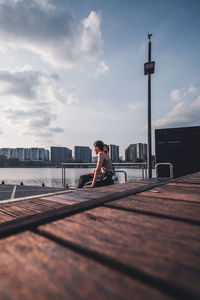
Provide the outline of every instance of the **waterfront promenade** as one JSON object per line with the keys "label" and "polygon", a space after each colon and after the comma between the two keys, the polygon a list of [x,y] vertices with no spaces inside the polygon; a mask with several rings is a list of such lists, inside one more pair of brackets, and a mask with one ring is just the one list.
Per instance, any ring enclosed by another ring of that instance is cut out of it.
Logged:
{"label": "waterfront promenade", "polygon": [[1,299],[200,299],[200,236],[199,232],[200,218],[200,172],[191,175],[163,182],[146,180],[142,181],[91,189],[54,191],[48,194],[1,200],[0,205],[0,295]]}

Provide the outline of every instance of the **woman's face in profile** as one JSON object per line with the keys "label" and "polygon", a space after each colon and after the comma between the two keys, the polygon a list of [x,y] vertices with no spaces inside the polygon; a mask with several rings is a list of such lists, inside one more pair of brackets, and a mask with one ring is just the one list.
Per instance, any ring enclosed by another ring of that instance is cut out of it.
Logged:
{"label": "woman's face in profile", "polygon": [[98,146],[94,146],[94,150],[97,155],[100,151],[100,150]]}

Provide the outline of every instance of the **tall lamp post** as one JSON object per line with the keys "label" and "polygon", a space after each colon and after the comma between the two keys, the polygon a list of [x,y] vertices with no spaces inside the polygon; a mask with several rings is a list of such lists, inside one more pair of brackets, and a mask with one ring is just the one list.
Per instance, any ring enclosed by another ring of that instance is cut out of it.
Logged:
{"label": "tall lamp post", "polygon": [[144,65],[144,74],[147,75],[148,75],[148,141],[147,158],[148,174],[148,178],[152,178],[152,153],[151,134],[151,74],[153,74],[155,69],[155,62],[153,61],[151,61],[151,40],[152,34],[148,34],[149,43],[148,44],[148,63],[147,61]]}

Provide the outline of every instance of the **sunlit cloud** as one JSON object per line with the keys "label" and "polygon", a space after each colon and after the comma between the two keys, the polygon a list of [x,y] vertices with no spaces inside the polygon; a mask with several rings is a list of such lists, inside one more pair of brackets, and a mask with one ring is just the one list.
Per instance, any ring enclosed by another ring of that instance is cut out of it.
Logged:
{"label": "sunlit cloud", "polygon": [[107,64],[103,61],[101,61],[98,66],[95,70],[93,74],[91,74],[92,77],[96,79],[97,78],[102,75],[108,72],[109,70],[109,68]]}
{"label": "sunlit cloud", "polygon": [[54,66],[64,68],[71,68],[83,62],[94,60],[101,50],[102,45],[101,30],[101,19],[99,14],[92,10],[87,17],[79,22],[77,22],[71,12],[65,8],[53,5],[49,1],[39,0],[22,0],[18,1],[2,0],[0,3],[0,20],[1,24],[0,28],[1,48],[6,47],[13,49],[26,49],[38,55],[44,61]]}
{"label": "sunlit cloud", "polygon": [[163,117],[157,120],[153,123],[154,127],[158,127],[156,128],[163,127],[173,127],[180,126],[178,127],[185,126],[192,126],[199,125],[200,123],[200,117],[199,119],[200,113],[200,96],[199,96],[194,100],[184,100],[175,105],[170,112],[169,112]]}

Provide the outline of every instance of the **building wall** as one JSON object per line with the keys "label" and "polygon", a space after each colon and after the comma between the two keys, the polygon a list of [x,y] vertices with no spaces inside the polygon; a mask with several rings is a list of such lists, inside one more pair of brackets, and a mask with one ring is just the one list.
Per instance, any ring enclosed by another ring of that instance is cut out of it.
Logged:
{"label": "building wall", "polygon": [[147,155],[147,144],[143,143],[136,143],[134,144],[130,144],[125,150],[125,160],[128,162],[132,162],[137,158],[138,158],[142,159],[144,155]]}
{"label": "building wall", "polygon": [[111,144],[109,146],[109,157],[112,161],[113,162],[119,162],[119,146]]}
{"label": "building wall", "polygon": [[76,160],[80,160],[82,162],[92,162],[92,151],[89,147],[81,146],[75,146],[74,149],[74,156]]}
{"label": "building wall", "polygon": [[[48,161],[49,159],[49,150],[45,150],[44,148],[0,148],[0,155],[4,155],[7,159],[12,158],[17,158],[21,161]],[[46,156],[45,154],[46,152]]]}
{"label": "building wall", "polygon": [[67,162],[65,161],[69,159],[72,158],[72,150],[69,149],[65,147],[51,147],[51,162],[54,163],[62,163]]}

